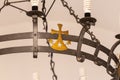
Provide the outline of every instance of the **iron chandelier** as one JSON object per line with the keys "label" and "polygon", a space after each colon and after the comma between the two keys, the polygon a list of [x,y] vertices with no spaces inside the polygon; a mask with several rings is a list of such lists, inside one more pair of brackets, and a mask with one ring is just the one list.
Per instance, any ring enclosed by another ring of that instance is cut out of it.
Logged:
{"label": "iron chandelier", "polygon": [[[51,61],[50,60],[51,69],[53,73],[53,77],[52,75],[53,80],[57,80],[57,76],[54,69],[55,63],[53,60],[53,54],[56,53],[65,54],[75,56],[77,61],[80,62],[84,62],[85,58],[86,59],[93,61],[96,65],[105,67],[108,74],[113,77],[111,80],[120,80],[120,64],[119,60],[114,53],[114,51],[119,44],[120,44],[120,40],[119,40],[115,43],[113,45],[110,50],[107,48],[100,43],[99,39],[97,39],[95,35],[90,31],[91,26],[95,26],[96,20],[95,18],[91,17],[91,11],[90,4],[91,0],[84,0],[84,7],[85,13],[83,18],[79,18],[78,15],[76,15],[74,10],[69,5],[65,0],[61,0],[62,3],[64,8],[68,9],[69,12],[71,16],[73,16],[78,24],[82,25],[82,28],[80,32],[79,36],[71,35],[70,36],[68,31],[62,31],[62,24],[58,24],[58,26],[59,30],[56,30],[52,29],[50,34],[48,31],[48,27],[47,16],[53,7],[56,0],[53,0],[53,2],[48,10],[46,8],[46,0],[38,1],[40,0],[26,0],[14,1],[4,0],[4,4],[3,5],[0,9],[0,13],[4,7],[9,6],[13,7],[26,13],[26,15],[32,18],[33,26],[33,32],[19,33],[14,34],[2,35],[0,37],[0,42],[15,40],[24,39],[33,39],[33,45],[31,46],[24,46],[14,47],[4,48],[0,49],[0,55],[10,54],[13,53],[32,52],[33,52],[33,58],[37,58],[38,54],[38,52],[46,52],[50,53]],[[32,10],[30,11],[25,10],[14,5],[14,4],[18,3],[22,3],[24,2],[31,2],[32,8]],[[94,55],[91,55],[91,54],[81,50],[83,44],[95,48]],[[38,18],[42,19],[44,28],[46,32],[38,32]],[[64,40],[68,41],[67,44],[70,44],[71,42],[75,42],[77,43],[77,47],[76,50],[67,48],[66,43],[65,45]],[[47,41],[48,46],[39,46],[38,43],[38,39],[43,39]],[[102,59],[98,57],[100,51],[101,51],[108,56],[107,62]],[[111,64],[111,60],[113,60],[117,66],[114,68]],[[84,38],[85,33],[86,34],[90,34],[88,35],[92,38],[90,39]],[[42,5],[41,11],[39,11],[39,7],[38,4],[41,3]],[[120,35],[116,35],[117,40],[118,39],[120,39]],[[54,39],[57,41],[53,42],[53,40]]]}

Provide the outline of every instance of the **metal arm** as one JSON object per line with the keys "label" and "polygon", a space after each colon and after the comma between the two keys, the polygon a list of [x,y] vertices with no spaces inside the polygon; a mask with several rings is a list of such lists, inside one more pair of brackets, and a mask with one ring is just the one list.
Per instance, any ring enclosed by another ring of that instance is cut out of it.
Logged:
{"label": "metal arm", "polygon": [[27,11],[21,8],[17,7],[13,5],[10,4],[12,4],[24,2],[27,2],[31,0],[26,0],[16,1],[8,2],[10,1],[6,0],[4,1],[4,5],[0,8],[0,13],[2,9],[6,6],[10,6],[22,11],[27,12]]}

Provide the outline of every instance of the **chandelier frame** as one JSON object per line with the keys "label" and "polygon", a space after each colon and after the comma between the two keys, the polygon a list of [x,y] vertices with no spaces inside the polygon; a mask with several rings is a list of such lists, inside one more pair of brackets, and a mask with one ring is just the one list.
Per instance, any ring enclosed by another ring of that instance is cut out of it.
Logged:
{"label": "chandelier frame", "polygon": [[[73,11],[71,7],[69,7],[67,2],[63,0],[61,0],[64,7],[65,7],[69,10],[70,14],[70,15],[74,16],[77,22],[78,23],[83,26],[80,32],[79,36],[71,35],[66,35],[62,34],[62,39],[65,40],[69,40],[69,41],[78,43],[77,45],[77,49],[68,49],[64,51],[60,51],[52,49],[48,42],[48,46],[39,46],[38,43],[38,39],[46,39],[44,40],[53,39],[57,39],[58,35],[56,34],[52,34],[47,32],[47,27],[44,28],[46,28],[46,32],[38,32],[38,24],[37,20],[38,18],[42,18],[45,25],[47,26],[47,22],[46,18],[55,1],[55,0],[53,2],[53,3],[49,9],[47,13],[46,11],[45,4],[45,0],[43,0],[43,6],[42,11],[34,10],[30,11],[26,11],[26,10],[20,8],[13,5],[11,4],[24,2],[28,2],[31,0],[26,0],[10,2],[7,0],[5,0],[4,3],[4,5],[0,8],[0,12],[6,6],[10,6],[25,12],[28,15],[26,16],[32,17],[33,21],[33,32],[17,33],[14,34],[0,35],[0,42],[3,42],[16,40],[29,39],[33,39],[33,46],[26,46],[12,47],[4,48],[0,49],[0,55],[3,55],[15,53],[29,52],[33,52],[33,57],[36,58],[37,58],[38,52],[42,52],[53,53],[63,54],[67,55],[76,56],[77,61],[80,62],[84,62],[85,59],[87,59],[94,62],[96,65],[105,67],[108,74],[114,78],[111,80],[120,80],[119,76],[120,74],[118,71],[119,67],[119,60],[114,53],[114,51],[119,44],[120,44],[120,40],[119,40],[114,44],[113,45],[111,49],[109,49],[100,43],[100,42],[95,36],[92,32],[89,31],[91,25],[95,25],[96,19],[90,16],[91,17],[88,17],[78,18],[78,15],[75,15],[74,9]],[[93,55],[87,52],[81,50],[82,46],[82,44],[84,44],[91,47],[95,48],[95,51]],[[100,51],[101,51],[108,56],[107,62],[99,57],[98,56]],[[85,33],[88,33],[90,35],[91,39],[84,38]],[[115,69],[111,64],[111,60],[113,60],[117,66]],[[119,35],[118,35],[115,37],[119,39]]]}

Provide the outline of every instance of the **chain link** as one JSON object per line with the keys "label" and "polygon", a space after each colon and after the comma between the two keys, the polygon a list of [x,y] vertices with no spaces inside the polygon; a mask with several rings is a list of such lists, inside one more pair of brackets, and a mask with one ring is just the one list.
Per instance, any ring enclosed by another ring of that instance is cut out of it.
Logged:
{"label": "chain link", "polygon": [[93,32],[88,31],[86,32],[90,35],[91,39],[99,44],[100,42],[93,33]]}
{"label": "chain link", "polygon": [[[43,24],[44,28],[43,28],[47,33],[48,31],[48,23],[46,17],[47,16],[46,13],[45,0],[40,1],[43,3],[42,8],[42,12],[44,13],[44,17],[42,18],[43,22]],[[49,55],[50,59],[50,62],[51,70],[53,74],[52,78],[53,80],[57,80],[57,75],[55,73],[55,69],[54,71],[55,66],[55,62],[53,60],[53,54],[52,51]],[[48,39],[46,39],[47,41],[48,46],[50,46]]]}
{"label": "chain link", "polygon": [[61,0],[62,3],[64,7],[66,7],[69,11],[70,15],[71,15],[75,18],[77,23],[80,23],[80,18],[79,18],[77,14],[76,16],[74,9],[73,11],[72,7],[69,7],[67,2],[65,0]]}
{"label": "chain link", "polygon": [[45,0],[40,1],[43,3],[42,6],[42,12],[45,13],[46,13],[46,9],[45,4],[46,3]]}
{"label": "chain link", "polygon": [[51,69],[53,73],[52,79],[55,80],[57,80],[57,75],[55,73],[55,69],[54,71],[55,66],[55,62],[53,60],[53,54],[52,52],[50,57],[51,57],[50,63]]}
{"label": "chain link", "polygon": [[46,12],[45,2],[46,4],[45,0],[40,1],[43,3],[42,6],[42,11],[44,15],[43,19],[42,17],[43,21],[43,24],[44,28],[42,29],[46,30],[47,33],[48,24],[47,26],[46,14],[45,16]]}

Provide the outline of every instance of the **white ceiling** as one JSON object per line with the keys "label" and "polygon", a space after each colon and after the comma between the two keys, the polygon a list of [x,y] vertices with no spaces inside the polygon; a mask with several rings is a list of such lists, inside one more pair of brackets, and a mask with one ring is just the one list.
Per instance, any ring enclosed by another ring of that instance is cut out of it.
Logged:
{"label": "white ceiling", "polygon": [[[40,75],[40,80],[52,80],[51,75],[52,77],[52,73],[50,71],[49,60],[48,55],[42,55],[40,54],[38,59],[36,60],[32,59],[32,54],[28,54],[24,53],[22,54],[16,54],[1,56],[0,59],[0,80],[27,80],[33,80],[32,77],[32,73],[36,72],[37,71]],[[91,28],[103,44],[109,48],[111,47],[115,40],[114,35],[119,33],[120,31],[120,4],[119,6],[120,0],[92,0],[92,17],[95,17],[97,20],[96,26]],[[79,80],[79,68],[83,66],[84,67],[86,68],[87,74],[86,72],[87,80],[102,80],[100,79],[106,80],[110,80],[111,77],[107,74],[105,68],[96,66],[91,62],[86,60],[84,64],[80,63],[77,63],[75,57],[58,55],[55,55],[54,59],[56,62],[56,72],[58,76],[58,80]],[[32,26],[31,28],[32,23],[32,19],[25,14],[25,13],[13,8],[9,6],[6,6],[2,11],[0,14],[0,34],[6,34],[20,32],[28,31],[32,31]],[[65,29],[69,29],[72,35],[73,34],[79,34],[81,26],[79,26],[76,22],[73,16],[69,15],[69,11],[65,8],[61,4],[60,0],[56,0],[55,4],[49,14],[47,18],[50,29],[55,27],[58,22],[59,22],[66,26]],[[70,4],[68,5],[74,8],[76,14],[78,14],[80,18],[82,18],[84,14],[82,6],[83,6],[83,0],[65,0]],[[19,41],[14,42],[2,43],[0,44],[0,48],[6,47],[7,46],[12,47],[10,46],[21,45],[27,45],[25,44],[31,45],[33,41],[29,41],[29,40],[25,42]],[[15,5],[27,10],[31,10],[31,4],[27,2],[28,3],[15,4]],[[46,0],[47,10],[49,7],[53,0]],[[0,0],[0,6],[2,6],[4,0]],[[39,22],[40,26],[42,24],[42,20],[40,19],[39,18]],[[88,51],[90,50],[92,53],[91,47]],[[73,46],[71,47],[75,48],[77,47]],[[16,1],[14,0],[8,0],[11,1]],[[41,8],[41,4],[39,4],[40,6]],[[103,54],[102,57],[104,56]]]}
{"label": "white ceiling", "polygon": [[[119,32],[120,26],[119,28],[120,24],[120,4],[119,6],[120,0],[92,0],[92,13],[91,11],[93,18],[94,16],[97,20],[97,24],[96,22],[97,25],[94,27],[98,27],[103,28],[107,30],[110,30]],[[2,10],[2,11],[0,15],[0,23],[1,27],[7,25],[19,23],[30,21],[30,18],[27,17],[25,13],[8,6],[6,7]],[[48,16],[48,22],[51,21],[57,21],[55,20],[63,21],[74,22],[75,24],[75,19],[71,16],[69,16],[69,13],[67,9],[63,7],[60,1],[61,0],[56,0],[56,2],[54,6],[53,7],[53,8]],[[75,10],[75,13],[79,15],[80,18],[84,17],[83,16],[83,9],[82,4],[83,6],[83,0],[65,0],[68,2],[69,6],[73,7],[73,10]],[[28,3],[24,3],[16,4],[15,5],[27,10],[31,10],[31,4],[27,2]],[[48,9],[53,0],[46,0],[47,9]],[[0,0],[0,6],[2,6],[4,0]],[[8,0],[11,1],[16,1],[14,0]],[[41,6],[41,2],[39,5]]]}

